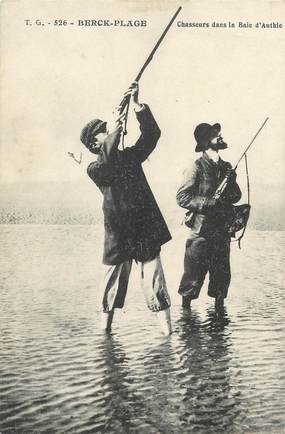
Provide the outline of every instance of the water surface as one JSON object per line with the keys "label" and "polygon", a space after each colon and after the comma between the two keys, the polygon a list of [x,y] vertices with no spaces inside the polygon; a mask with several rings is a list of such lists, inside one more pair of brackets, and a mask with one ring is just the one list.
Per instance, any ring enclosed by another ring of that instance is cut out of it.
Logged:
{"label": "water surface", "polygon": [[105,433],[174,434],[195,433],[284,433],[284,291],[281,284],[284,279],[282,259],[285,238],[283,232],[248,232],[241,251],[234,244],[232,250],[232,283],[224,314],[219,319],[215,314],[212,300],[207,298],[204,286],[200,300],[193,303],[192,312],[183,312],[176,292],[182,269],[185,229],[174,231],[174,240],[165,247],[162,257],[173,306],[172,311],[174,332],[170,339],[162,335],[154,315],[147,310],[139,284],[139,268],[134,266],[125,307],[115,317],[112,336],[106,336],[99,331],[101,295],[99,289],[102,236],[100,228],[93,226],[2,226],[0,228],[1,257],[0,304],[1,349],[0,388],[0,432],[22,434]]}

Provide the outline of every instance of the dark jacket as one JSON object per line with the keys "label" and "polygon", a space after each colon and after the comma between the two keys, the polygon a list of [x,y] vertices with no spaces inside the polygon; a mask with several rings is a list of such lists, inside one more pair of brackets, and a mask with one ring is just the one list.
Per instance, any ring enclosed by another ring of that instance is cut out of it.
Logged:
{"label": "dark jacket", "polygon": [[226,236],[226,223],[232,215],[232,204],[238,202],[241,197],[241,191],[236,181],[229,183],[224,192],[221,200],[215,207],[209,207],[208,201],[214,194],[217,188],[226,175],[228,169],[231,169],[231,164],[221,159],[216,163],[204,152],[201,158],[195,161],[191,168],[185,171],[183,182],[177,193],[177,204],[193,212],[192,221],[192,231],[203,236],[210,236],[217,233]]}
{"label": "dark jacket", "polygon": [[87,173],[100,189],[104,196],[103,205],[105,235],[103,263],[109,265],[118,264],[129,259],[144,261],[154,258],[160,250],[160,246],[170,240],[171,236],[143,172],[142,164],[154,149],[161,133],[149,108],[146,104],[143,109],[136,113],[140,126],[141,134],[135,145],[118,151],[120,139],[120,131],[115,131],[107,137],[102,147],[101,153],[96,161],[91,163],[87,169]]}

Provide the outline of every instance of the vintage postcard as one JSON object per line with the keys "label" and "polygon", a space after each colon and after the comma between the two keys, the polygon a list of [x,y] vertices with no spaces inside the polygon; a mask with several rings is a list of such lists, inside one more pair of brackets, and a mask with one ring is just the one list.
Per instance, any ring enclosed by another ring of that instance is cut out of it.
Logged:
{"label": "vintage postcard", "polygon": [[0,434],[127,433],[280,433],[284,431],[284,300],[285,184],[284,180],[285,104],[285,3],[281,0],[186,0],[180,3],[170,0],[4,0],[0,3],[1,61],[0,224],[0,275],[1,379]]}

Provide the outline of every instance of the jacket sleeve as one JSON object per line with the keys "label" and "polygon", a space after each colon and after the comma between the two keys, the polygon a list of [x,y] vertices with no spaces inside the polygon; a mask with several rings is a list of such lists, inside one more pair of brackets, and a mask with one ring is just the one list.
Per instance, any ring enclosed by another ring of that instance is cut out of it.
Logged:
{"label": "jacket sleeve", "polygon": [[204,196],[198,195],[199,173],[198,167],[195,162],[190,168],[185,170],[183,177],[183,182],[177,193],[176,198],[178,205],[189,210],[194,212],[203,213],[204,208],[207,198]]}
{"label": "jacket sleeve", "polygon": [[140,111],[136,113],[137,118],[140,125],[141,134],[135,145],[126,149],[126,151],[134,154],[136,159],[141,163],[147,159],[147,158],[154,149],[160,137],[161,132],[154,118],[148,105],[144,104],[144,108]]}
{"label": "jacket sleeve", "polygon": [[108,135],[103,144],[99,155],[97,160],[89,164],[87,168],[87,172],[89,176],[95,183],[98,187],[105,186],[109,186],[113,183],[114,176],[112,168],[112,163],[120,142],[120,136],[121,134],[119,128],[112,133]]}

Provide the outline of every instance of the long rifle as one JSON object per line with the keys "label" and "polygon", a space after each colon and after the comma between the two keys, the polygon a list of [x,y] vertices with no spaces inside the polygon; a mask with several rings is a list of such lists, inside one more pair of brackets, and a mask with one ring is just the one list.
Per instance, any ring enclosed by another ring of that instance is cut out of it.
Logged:
{"label": "long rifle", "polygon": [[[180,12],[182,8],[181,6],[180,6],[175,13],[166,27],[164,31],[155,45],[153,49],[137,75],[135,79],[136,82],[140,82],[139,81],[146,68],[153,58],[154,55],[171,26]],[[119,114],[122,114],[126,109],[126,117],[124,129],[124,134],[126,134],[126,130],[127,118],[129,108],[130,100],[130,95],[126,95],[122,100],[119,105]]]}
{"label": "long rifle", "polygon": [[[167,26],[154,47],[144,64],[137,75],[135,79],[136,82],[138,82],[146,68],[153,58],[154,55],[165,36],[169,30],[171,26],[180,12],[182,8],[181,6],[180,6],[175,13]],[[123,112],[128,103],[130,99],[130,95],[127,95],[127,96],[123,98],[119,106],[120,108],[120,114]]]}
{"label": "long rifle", "polygon": [[[267,117],[255,135],[238,160],[236,164],[233,169],[235,172],[238,166],[238,165],[244,156],[246,156],[246,154],[249,149],[256,138],[265,125],[269,118]],[[216,199],[219,199],[224,191],[228,183],[228,179],[227,176],[226,176],[218,187],[213,197]]]}

